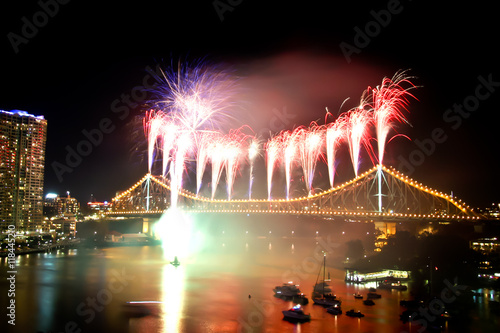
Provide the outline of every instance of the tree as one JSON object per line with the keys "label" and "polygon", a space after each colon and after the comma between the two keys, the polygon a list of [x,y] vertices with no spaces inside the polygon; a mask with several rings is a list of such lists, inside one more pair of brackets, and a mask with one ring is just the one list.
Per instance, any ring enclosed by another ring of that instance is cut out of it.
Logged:
{"label": "tree", "polygon": [[357,240],[353,240],[346,242],[346,246],[347,248],[346,253],[346,257],[349,258],[349,261],[356,261],[364,257],[364,249],[362,241],[359,239],[355,239]]}

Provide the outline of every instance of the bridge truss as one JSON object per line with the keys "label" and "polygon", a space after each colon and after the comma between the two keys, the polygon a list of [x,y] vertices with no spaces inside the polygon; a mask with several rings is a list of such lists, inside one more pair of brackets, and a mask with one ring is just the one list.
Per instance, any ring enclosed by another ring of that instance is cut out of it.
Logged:
{"label": "bridge truss", "polygon": [[[177,207],[183,210],[194,212],[227,213],[271,213],[301,215],[345,216],[392,219],[438,219],[447,220],[480,219],[479,215],[474,212],[462,201],[450,195],[431,189],[391,168],[379,165],[351,180],[328,190],[315,194],[298,198],[287,199],[213,200],[182,189],[179,193]],[[143,178],[127,190],[113,198],[113,210],[107,214],[113,216],[141,215],[160,214],[169,208],[171,203],[170,195],[171,191],[168,179],[147,174]]]}

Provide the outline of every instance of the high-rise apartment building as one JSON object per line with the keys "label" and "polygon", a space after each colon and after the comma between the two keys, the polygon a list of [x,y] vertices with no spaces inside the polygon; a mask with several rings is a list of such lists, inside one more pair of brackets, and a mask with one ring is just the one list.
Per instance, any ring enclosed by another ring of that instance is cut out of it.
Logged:
{"label": "high-rise apartment building", "polygon": [[66,196],[61,196],[52,193],[48,193],[45,197],[44,201],[44,205],[46,212],[46,216],[62,218],[69,216],[77,216],[81,215],[80,207],[80,203],[75,198],[70,196],[69,191],[68,191]]}
{"label": "high-rise apartment building", "polygon": [[45,148],[47,132],[47,122],[43,116],[35,116],[23,111],[18,110],[6,111],[0,110],[0,209],[0,229],[5,230],[11,225],[15,225],[17,232],[26,231],[35,231],[43,222],[43,190],[45,155]]}

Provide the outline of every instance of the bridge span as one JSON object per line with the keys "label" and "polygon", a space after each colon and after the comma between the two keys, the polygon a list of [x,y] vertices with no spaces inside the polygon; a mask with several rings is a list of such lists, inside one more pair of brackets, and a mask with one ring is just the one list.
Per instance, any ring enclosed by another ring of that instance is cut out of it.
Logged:
{"label": "bridge span", "polygon": [[[378,165],[351,180],[325,191],[296,198],[286,199],[238,199],[228,200],[207,198],[182,189],[178,194],[177,209],[188,212],[199,213],[281,214],[332,217],[340,217],[348,219],[383,221],[409,221],[414,220],[457,221],[478,220],[483,218],[461,200],[448,194],[432,189],[390,167]],[[143,178],[126,190],[116,196],[112,201],[112,211],[105,213],[109,217],[159,217],[171,207],[171,190],[168,179],[147,174]]]}

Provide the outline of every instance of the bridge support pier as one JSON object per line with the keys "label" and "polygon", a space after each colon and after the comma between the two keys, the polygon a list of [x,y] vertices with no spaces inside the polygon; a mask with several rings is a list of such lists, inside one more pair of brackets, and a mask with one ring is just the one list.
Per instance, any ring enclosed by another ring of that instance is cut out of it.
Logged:
{"label": "bridge support pier", "polygon": [[143,218],[142,227],[142,232],[143,234],[147,234],[148,236],[153,237],[153,226],[157,219],[147,218]]}

